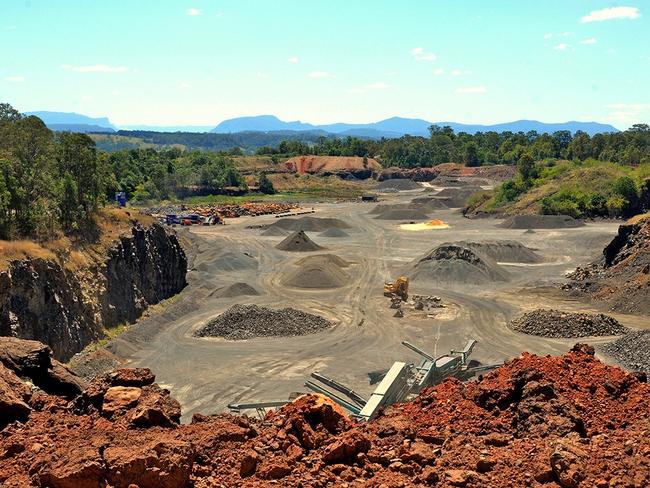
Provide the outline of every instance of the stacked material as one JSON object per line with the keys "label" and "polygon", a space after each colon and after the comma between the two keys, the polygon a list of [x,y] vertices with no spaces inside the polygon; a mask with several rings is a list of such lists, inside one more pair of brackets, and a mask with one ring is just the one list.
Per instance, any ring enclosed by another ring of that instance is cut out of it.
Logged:
{"label": "stacked material", "polygon": [[281,229],[291,231],[302,230],[308,232],[323,232],[332,228],[345,229],[351,227],[341,220],[333,218],[321,218],[306,216],[307,217],[295,218],[284,218],[277,221],[270,225],[268,229]]}
{"label": "stacked material", "polygon": [[408,190],[412,190],[422,188],[419,184],[411,180],[407,179],[389,179],[379,182],[375,188],[379,191],[392,190],[403,191]]}
{"label": "stacked material", "polygon": [[506,263],[539,263],[543,261],[542,257],[532,249],[516,241],[510,240],[491,240],[489,241],[463,241],[457,242],[457,244],[488,256],[497,262]]}
{"label": "stacked material", "polygon": [[322,317],[291,308],[276,310],[254,305],[246,305],[236,304],[195,332],[196,337],[221,337],[231,340],[243,340],[258,337],[283,336],[284,337],[305,335],[321,331],[329,328],[334,324]]}
{"label": "stacked material", "polygon": [[572,228],[584,226],[584,222],[567,215],[515,215],[504,220],[499,226],[503,228],[514,229],[551,229]]}
{"label": "stacked material", "polygon": [[331,228],[319,234],[319,236],[326,237],[334,238],[349,237],[349,234],[347,233],[343,230],[339,228]]}
{"label": "stacked material", "polygon": [[209,295],[218,298],[231,298],[239,296],[257,296],[261,294],[254,288],[248,284],[243,282],[237,282],[225,287],[220,288],[216,290]]}
{"label": "stacked material", "polygon": [[650,375],[650,330],[640,330],[631,332],[615,341],[604,346],[602,349],[606,354],[612,357],[622,364],[625,368],[634,371],[643,371]]}
{"label": "stacked material", "polygon": [[602,314],[572,313],[549,309],[538,309],[524,314],[520,317],[509,322],[508,326],[515,331],[538,336],[556,338],[572,338],[594,336],[608,336],[625,334],[629,330],[612,317]]}
{"label": "stacked material", "polygon": [[307,252],[319,250],[323,248],[314,242],[307,236],[303,230],[298,230],[276,245],[276,248],[284,251],[295,252]]}
{"label": "stacked material", "polygon": [[335,255],[329,254],[323,254],[306,257],[296,262],[296,269],[288,273],[282,280],[283,285],[299,288],[325,289],[342,287],[349,283],[350,277],[342,268],[350,266],[346,261]]}

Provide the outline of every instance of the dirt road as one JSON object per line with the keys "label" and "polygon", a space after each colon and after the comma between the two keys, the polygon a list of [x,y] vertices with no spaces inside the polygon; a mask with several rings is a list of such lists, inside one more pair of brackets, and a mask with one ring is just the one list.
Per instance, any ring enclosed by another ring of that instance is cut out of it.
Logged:
{"label": "dirt road", "polygon": [[[405,339],[436,355],[462,346],[469,337],[479,340],[472,358],[485,363],[498,363],[525,350],[553,354],[566,351],[576,340],[547,339],[514,333],[504,323],[520,311],[541,306],[589,311],[587,306],[564,300],[557,293],[537,292],[546,285],[562,280],[565,272],[596,257],[618,229],[616,223],[601,222],[574,229],[537,230],[533,233],[498,227],[494,219],[467,220],[456,210],[436,211],[433,217],[449,223],[449,228],[415,232],[400,230],[399,221],[379,220],[368,214],[374,204],[346,203],[315,205],[315,217],[335,217],[348,223],[350,238],[324,238],[315,233],[307,233],[319,245],[353,264],[346,270],[352,278],[343,288],[328,290],[308,290],[283,287],[279,279],[296,260],[315,253],[289,253],[274,248],[284,237],[264,237],[259,229],[245,229],[250,224],[272,224],[276,219],[271,216],[228,220],[227,226],[183,228],[184,240],[191,245],[194,258],[185,291],[111,343],[108,349],[130,360],[131,366],[146,366],[155,371],[159,382],[173,389],[175,397],[182,403],[185,419],[197,410],[206,413],[223,411],[231,401],[285,400],[292,391],[304,391],[302,385],[312,371],[319,370],[364,393],[372,392],[367,373],[387,368],[396,360],[418,361],[418,357],[399,344]],[[412,283],[411,292],[440,295],[447,306],[435,319],[407,310],[405,318],[395,318],[382,291],[384,281],[396,277],[413,260],[444,241],[512,239],[536,249],[544,258],[543,264],[504,264],[513,280],[481,287],[430,288],[418,282]],[[191,332],[235,303],[253,303],[274,308],[289,306],[327,317],[338,324],[332,329],[308,336],[281,338],[262,338],[236,342],[213,338],[195,338]],[[219,288],[243,281],[258,290],[261,295],[219,299],[209,295]],[[418,192],[402,192],[384,197],[389,202],[409,202]],[[616,315],[623,324],[635,326],[635,318]]]}

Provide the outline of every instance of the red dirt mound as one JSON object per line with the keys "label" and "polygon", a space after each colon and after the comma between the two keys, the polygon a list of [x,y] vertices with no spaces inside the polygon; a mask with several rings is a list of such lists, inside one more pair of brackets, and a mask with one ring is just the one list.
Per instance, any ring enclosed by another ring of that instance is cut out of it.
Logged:
{"label": "red dirt mound", "polygon": [[146,369],[130,373],[124,370],[92,383],[78,402],[67,402],[58,397],[38,393],[24,400],[32,408],[26,423],[14,422],[0,432],[0,484],[4,487],[65,487],[130,486],[146,487],[283,486],[291,487],[362,486],[411,487],[419,486],[460,487],[638,487],[650,485],[649,387],[644,378],[596,361],[591,346],[577,345],[572,351],[560,357],[541,357],[525,353],[480,380],[465,384],[453,379],[423,392],[416,400],[391,408],[370,423],[355,423],[333,404],[316,395],[304,395],[261,421],[227,415],[205,416],[196,414],[189,425],[134,423],[134,416],[149,406],[150,418],[175,411],[169,397],[151,383],[154,379]]}
{"label": "red dirt mound", "polygon": [[364,165],[364,157],[326,156],[297,156],[286,161],[284,166],[289,170],[303,174],[308,173],[312,174],[319,173],[354,172],[354,171],[375,170],[381,169],[381,165],[374,159],[366,157]]}

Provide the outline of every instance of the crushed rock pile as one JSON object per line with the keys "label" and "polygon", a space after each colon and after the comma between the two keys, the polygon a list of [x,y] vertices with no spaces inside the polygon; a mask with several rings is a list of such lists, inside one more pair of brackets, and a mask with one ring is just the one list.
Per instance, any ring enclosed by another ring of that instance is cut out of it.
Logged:
{"label": "crushed rock pile", "polygon": [[349,283],[350,276],[342,269],[349,266],[347,262],[338,256],[331,254],[321,254],[307,257],[295,262],[296,268],[285,275],[281,281],[284,285],[298,288],[317,289],[326,289],[342,287]]}
{"label": "crushed rock pile", "polygon": [[411,190],[423,188],[417,183],[409,179],[388,179],[378,183],[375,188],[378,191],[392,190],[401,191]]}
{"label": "crushed rock pile", "polygon": [[411,200],[411,204],[416,205],[420,205],[429,211],[440,210],[450,208],[445,204],[445,200],[431,196],[425,196],[421,197],[418,197]]}
{"label": "crushed rock pile", "polygon": [[515,331],[537,336],[556,338],[575,338],[593,336],[609,336],[626,334],[629,330],[612,317],[602,314],[573,313],[550,309],[537,309],[526,313],[508,323],[508,327]]}
{"label": "crushed rock pile", "polygon": [[573,228],[580,227],[585,225],[584,221],[576,219],[567,215],[516,215],[507,218],[499,224],[499,227],[510,229],[554,229]]}
{"label": "crushed rock pile", "polygon": [[381,204],[374,207],[369,213],[375,215],[374,219],[387,220],[426,220],[430,218],[429,215],[430,211],[424,205],[409,203],[411,204]]}
{"label": "crushed rock pile", "polygon": [[247,283],[243,282],[238,282],[218,289],[212,292],[209,296],[217,298],[231,298],[241,296],[259,296],[260,294],[257,290]]}
{"label": "crushed rock pile", "polygon": [[236,250],[217,250],[209,250],[201,255],[203,262],[196,266],[196,271],[212,273],[216,271],[222,271],[227,272],[245,270],[254,270],[258,269],[258,260],[249,253]]}
{"label": "crushed rock pile", "polygon": [[275,246],[278,249],[291,252],[307,252],[319,250],[323,248],[310,239],[302,229],[292,234]]}
{"label": "crushed rock pile", "polygon": [[464,206],[468,198],[473,194],[482,190],[482,188],[478,186],[464,186],[466,187],[454,188],[445,188],[436,193],[435,197],[442,199],[445,204],[446,205],[451,208],[459,208]]}
{"label": "crushed rock pile", "polygon": [[272,237],[287,236],[289,233],[289,231],[279,227],[270,227],[265,230],[260,234],[263,236],[268,236]]}
{"label": "crushed rock pile", "polygon": [[302,230],[308,232],[323,232],[332,228],[346,229],[350,227],[348,224],[341,220],[334,218],[323,218],[308,216],[295,218],[283,218],[278,220],[269,226],[269,229],[278,228],[288,231],[295,231]]}
{"label": "crushed rock pile", "polygon": [[195,332],[196,337],[221,337],[231,340],[242,340],[260,337],[280,336],[285,337],[306,335],[324,330],[333,326],[333,323],[319,316],[291,308],[286,308],[277,310],[255,305],[248,305],[236,304]]}
{"label": "crushed rock pile", "polygon": [[609,244],[604,248],[602,259],[585,267],[578,268],[568,276],[572,281],[562,286],[568,292],[585,295],[595,301],[605,303],[612,310],[628,313],[639,313],[650,316],[650,218],[639,222],[620,226],[617,234]]}
{"label": "crushed rock pile", "polygon": [[631,371],[642,371],[650,375],[650,330],[642,330],[631,332],[613,342],[607,344],[602,347],[602,351],[611,357],[615,359],[627,369]]}
{"label": "crushed rock pile", "polygon": [[470,249],[457,244],[446,243],[437,247],[412,263],[408,274],[418,281],[427,281],[439,284],[461,284],[478,285],[509,280],[509,273],[492,259],[487,256],[477,253]]}
{"label": "crushed rock pile", "polygon": [[319,234],[319,236],[325,237],[336,238],[349,237],[349,234],[343,230],[339,228],[331,228]]}
{"label": "crushed rock pile", "polygon": [[456,244],[487,256],[498,262],[505,263],[539,263],[543,261],[542,257],[532,249],[516,241],[510,240],[491,240],[487,241],[459,241]]}
{"label": "crushed rock pile", "polygon": [[[650,386],[639,376],[604,364],[593,357],[593,348],[579,344],[566,355],[541,357],[525,353],[475,382],[448,381],[425,391],[415,400],[389,408],[373,422],[354,423],[337,405],[319,395],[306,395],[267,415],[263,422],[247,417],[195,414],[189,424],[177,424],[178,406],[166,390],[156,387],[149,370],[120,370],[89,385],[76,401],[38,392],[25,395],[28,421],[9,424],[0,434],[0,483],[7,488],[116,486],[164,487],[168,488],[226,486],[286,487],[367,486],[511,487],[650,486],[650,444],[648,426]],[[22,382],[11,370],[0,370],[1,386],[11,393],[19,390]]]}

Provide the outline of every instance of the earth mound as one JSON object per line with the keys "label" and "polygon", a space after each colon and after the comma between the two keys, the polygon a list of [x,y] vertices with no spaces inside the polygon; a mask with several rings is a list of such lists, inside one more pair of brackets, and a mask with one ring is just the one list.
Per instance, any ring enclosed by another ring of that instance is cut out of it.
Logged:
{"label": "earth mound", "polygon": [[326,237],[334,238],[349,237],[349,234],[347,233],[343,230],[339,228],[331,228],[319,234],[319,236]]}
{"label": "earth mound", "polygon": [[278,220],[269,226],[269,229],[274,228],[278,228],[290,231],[302,230],[308,232],[323,232],[329,229],[334,228],[345,229],[350,227],[344,221],[334,218],[320,218],[308,216],[304,217],[296,218],[284,218]]}
{"label": "earth mound", "polygon": [[442,284],[459,284],[478,285],[509,280],[509,273],[490,258],[476,253],[472,250],[457,244],[444,244],[437,247],[412,264],[410,274],[414,280],[419,280]]}
{"label": "earth mound", "polygon": [[422,197],[418,197],[411,200],[411,204],[415,205],[419,205],[426,209],[431,211],[436,210],[443,210],[449,208],[445,203],[446,202],[442,199],[431,196],[424,196]]}
{"label": "earth mound", "polygon": [[303,174],[305,173],[316,174],[316,173],[323,174],[343,172],[349,172],[353,175],[357,173],[361,174],[366,173],[371,174],[372,170],[377,170],[381,169],[381,165],[373,158],[366,158],[354,156],[333,156],[304,155],[291,158],[284,163],[285,167],[289,170]]}
{"label": "earth mound", "polygon": [[611,357],[615,359],[627,369],[631,371],[642,371],[650,375],[650,330],[632,331],[617,340],[602,347],[602,351]]}
{"label": "earth mound", "polygon": [[503,222],[499,224],[499,227],[511,229],[551,229],[574,228],[584,226],[584,222],[567,215],[517,215],[506,218]]}
{"label": "earth mound", "polygon": [[650,220],[643,220],[636,223],[619,226],[618,233],[604,249],[602,259],[583,268],[579,267],[567,277],[573,281],[563,286],[565,290],[581,293],[596,301],[605,303],[612,310],[628,313],[639,313],[650,316]]}
{"label": "earth mound", "polygon": [[609,336],[626,334],[629,330],[612,317],[602,314],[572,313],[549,309],[538,309],[526,313],[508,323],[508,327],[515,331],[537,336],[555,338],[575,338],[591,336]]}
{"label": "earth mound", "polygon": [[205,272],[224,271],[224,272],[244,270],[253,270],[258,269],[258,260],[248,253],[234,250],[224,250],[218,252],[210,259],[206,253],[205,261],[196,266],[197,271]]}
{"label": "earth mound", "polygon": [[353,485],[356,479],[370,486],[541,487],[650,486],[650,442],[647,435],[649,386],[643,377],[599,362],[590,346],[578,345],[561,356],[536,356],[526,352],[473,382],[448,381],[422,392],[415,400],[393,406],[372,422],[353,422],[338,405],[320,395],[304,395],[260,420],[251,417],[194,414],[191,423],[177,424],[180,408],[169,392],[156,386],[149,370],[119,370],[90,384],[76,402],[41,392],[29,393],[13,370],[0,368],[0,387],[13,394],[25,393],[27,422],[12,423],[0,434],[0,481],[6,488],[128,486],[152,487],[267,486],[305,487]]}
{"label": "earth mound", "polygon": [[231,340],[243,340],[258,337],[268,337],[277,336],[282,337],[299,336],[319,332],[328,328],[332,327],[332,323],[322,317],[291,308],[276,310],[254,305],[245,305],[237,304],[232,307],[196,331],[194,335],[198,337],[221,337]]}
{"label": "earth mound", "polygon": [[231,298],[241,296],[259,296],[260,294],[257,290],[248,284],[243,282],[237,282],[225,287],[220,288],[216,290],[209,295],[218,298]]}
{"label": "earth mound", "polygon": [[419,184],[409,179],[388,179],[378,183],[375,188],[380,191],[383,190],[393,190],[402,191],[418,189],[422,188]]}
{"label": "earth mound", "polygon": [[428,210],[422,205],[410,203],[411,204],[383,204],[375,206],[369,213],[375,215],[374,219],[387,220],[424,220],[429,219]]}
{"label": "earth mound", "polygon": [[495,261],[502,263],[539,263],[543,261],[542,257],[532,249],[516,241],[510,240],[492,240],[490,241],[462,241],[455,243],[457,244],[489,257]]}
{"label": "earth mound", "polygon": [[307,252],[319,250],[323,248],[314,242],[307,236],[303,230],[299,230],[292,234],[275,246],[278,249],[291,252]]}
{"label": "earth mound", "polygon": [[478,186],[463,186],[465,187],[451,188],[444,188],[434,196],[441,199],[449,208],[459,208],[464,206],[468,198],[473,194],[479,191],[482,191],[482,188]]}
{"label": "earth mound", "polygon": [[290,272],[283,278],[282,282],[284,285],[298,288],[326,289],[344,287],[349,281],[350,276],[341,269],[349,266],[349,263],[335,255],[329,254],[321,254],[304,258],[296,262],[297,269]]}
{"label": "earth mound", "polygon": [[276,236],[274,237],[287,236],[289,232],[289,231],[281,228],[279,227],[269,227],[260,234],[263,236]]}

